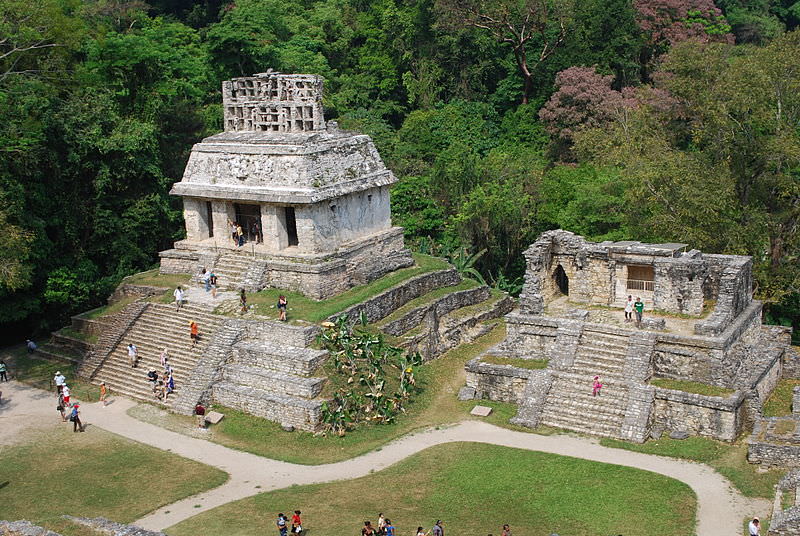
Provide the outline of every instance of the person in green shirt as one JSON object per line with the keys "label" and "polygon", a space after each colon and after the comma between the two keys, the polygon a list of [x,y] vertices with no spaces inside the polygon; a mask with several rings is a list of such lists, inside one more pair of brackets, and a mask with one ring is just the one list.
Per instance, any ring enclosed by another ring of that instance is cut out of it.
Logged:
{"label": "person in green shirt", "polygon": [[636,316],[636,323],[637,329],[641,327],[642,318],[644,306],[644,304],[639,296],[634,304],[634,308]]}

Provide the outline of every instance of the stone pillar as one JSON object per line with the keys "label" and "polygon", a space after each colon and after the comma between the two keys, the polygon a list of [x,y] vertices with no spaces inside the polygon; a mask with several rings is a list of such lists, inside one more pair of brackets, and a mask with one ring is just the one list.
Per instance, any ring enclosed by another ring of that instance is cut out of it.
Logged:
{"label": "stone pillar", "polygon": [[284,208],[279,206],[266,204],[261,206],[261,221],[264,245],[271,250],[276,251],[280,251],[288,246],[288,238],[285,226],[285,213]]}
{"label": "stone pillar", "polygon": [[318,252],[319,248],[315,227],[315,221],[313,215],[313,206],[309,205],[302,205],[295,208],[296,223],[298,240],[298,248],[301,252],[310,253]]}
{"label": "stone pillar", "polygon": [[208,226],[205,201],[200,199],[183,197],[184,211],[184,217],[187,239],[191,241],[200,241],[208,238]]}
{"label": "stone pillar", "polygon": [[231,231],[227,221],[234,220],[235,216],[234,208],[232,203],[228,201],[212,201],[212,214],[214,233],[214,238],[219,245],[231,245]]}

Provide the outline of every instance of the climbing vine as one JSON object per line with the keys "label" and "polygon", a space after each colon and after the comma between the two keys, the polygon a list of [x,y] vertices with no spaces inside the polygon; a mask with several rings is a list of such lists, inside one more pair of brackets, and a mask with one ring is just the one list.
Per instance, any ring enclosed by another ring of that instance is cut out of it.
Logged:
{"label": "climbing vine", "polygon": [[376,334],[365,330],[367,320],[361,315],[359,326],[351,327],[346,316],[341,316],[334,322],[325,322],[318,340],[322,347],[330,352],[331,358],[329,365],[331,372],[329,379],[336,388],[330,400],[322,405],[323,433],[332,433],[342,436],[359,423],[366,422],[385,424],[394,422],[398,414],[404,413],[411,398],[419,390],[416,384],[415,371],[423,362],[418,352],[410,353],[386,343],[381,333]]}

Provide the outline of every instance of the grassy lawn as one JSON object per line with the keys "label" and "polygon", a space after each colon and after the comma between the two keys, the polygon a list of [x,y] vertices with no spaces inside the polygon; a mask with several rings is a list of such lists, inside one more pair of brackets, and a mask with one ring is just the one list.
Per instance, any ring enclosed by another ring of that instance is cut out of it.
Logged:
{"label": "grassy lawn", "polygon": [[87,335],[87,334],[73,329],[69,326],[67,326],[58,331],[58,333],[64,336],[69,337],[83,341],[93,344],[97,341],[97,335]]}
{"label": "grassy lawn", "polygon": [[222,484],[228,476],[220,470],[126,439],[91,426],[82,434],[73,433],[71,423],[64,423],[38,436],[35,442],[0,448],[0,519],[25,519],[68,536],[81,536],[94,533],[59,518],[64,514],[93,517],[104,516],[120,522],[131,522],[158,507]]}
{"label": "grassy lawn", "polygon": [[684,440],[673,440],[668,438],[648,441],[644,444],[635,444],[609,439],[601,439],[600,443],[605,446],[646,453],[696,461],[709,465],[731,481],[742,494],[749,497],[774,499],[774,486],[786,471],[772,470],[765,473],[757,472],[758,466],[750,464],[746,460],[747,444],[741,440],[734,444],[730,444],[700,437],[691,437]]}
{"label": "grassy lawn", "polygon": [[128,284],[160,287],[173,288],[179,285],[186,285],[190,282],[191,274],[160,274],[158,268],[144,272],[137,273],[122,279],[121,284]]}
{"label": "grassy lawn", "polygon": [[391,518],[400,535],[412,534],[419,524],[429,530],[436,519],[442,519],[447,534],[470,535],[499,534],[503,523],[509,523],[515,534],[544,535],[552,533],[574,536],[621,534],[628,536],[675,536],[693,533],[696,499],[690,488],[681,482],[649,472],[555,455],[481,444],[456,443],[432,447],[389,468],[362,478],[326,484],[295,487],[262,494],[222,506],[167,529],[170,536],[231,535],[258,535],[271,533],[277,512],[299,509],[303,512],[304,526],[312,536],[343,536],[356,534],[367,518],[375,523],[379,511]]}
{"label": "grassy lawn", "polygon": [[764,404],[762,410],[763,415],[769,417],[792,415],[791,403],[792,405],[793,388],[800,385],[800,380],[786,379],[782,379],[778,384],[770,396]]}
{"label": "grassy lawn", "polygon": [[[413,430],[473,418],[468,413],[478,401],[458,401],[456,395],[465,382],[463,367],[465,363],[500,342],[505,336],[505,325],[499,322],[492,331],[472,343],[459,346],[438,359],[421,367],[416,380],[424,389],[416,398],[405,415],[401,415],[395,423],[387,425],[364,424],[344,437],[316,437],[310,433],[297,431],[290,433],[282,431],[279,424],[226,408],[214,407],[226,416],[219,424],[212,427],[208,438],[224,445],[271,458],[304,464],[322,464],[348,459],[377,448]],[[155,418],[153,408],[143,404],[130,411],[133,416],[187,434],[193,433],[195,425],[192,418],[159,413]],[[496,412],[488,418],[488,422],[508,426],[507,419],[516,413],[516,406],[498,404]]]}
{"label": "grassy lawn", "polygon": [[[270,309],[274,309],[278,299],[281,294],[286,296],[288,303],[287,317],[290,321],[301,320],[315,323],[323,321],[330,316],[376,295],[398,284],[415,276],[434,271],[447,269],[449,265],[444,259],[414,253],[415,265],[411,267],[394,271],[368,284],[356,287],[329,299],[320,301],[316,301],[306,297],[300,293],[278,289],[266,289],[256,293],[248,294],[248,304],[256,306],[256,310],[262,315],[268,315]],[[277,310],[273,313],[277,318]]]}
{"label": "grassy lawn", "polygon": [[719,387],[698,382],[661,378],[650,380],[651,385],[662,388],[682,391],[702,395],[709,396],[728,397],[733,394],[736,390]]}
{"label": "grassy lawn", "polygon": [[98,387],[78,378],[76,372],[77,365],[50,361],[36,358],[36,353],[29,357],[23,344],[18,346],[4,348],[0,355],[9,365],[13,377],[23,383],[42,389],[54,392],[55,387],[51,383],[56,371],[61,371],[66,378],[74,399],[85,402],[93,402],[99,399]]}
{"label": "grassy lawn", "polygon": [[548,363],[548,359],[532,359],[514,358],[497,355],[486,355],[481,358],[481,362],[490,364],[503,365],[509,365],[514,367],[532,370],[545,369]]}

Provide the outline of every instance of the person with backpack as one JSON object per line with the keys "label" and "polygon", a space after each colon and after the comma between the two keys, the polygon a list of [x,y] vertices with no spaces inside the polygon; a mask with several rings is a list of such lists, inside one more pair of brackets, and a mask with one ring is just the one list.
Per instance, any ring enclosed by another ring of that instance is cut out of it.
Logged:
{"label": "person with backpack", "polygon": [[276,523],[279,532],[279,536],[287,536],[288,532],[287,521],[285,516],[283,513],[279,513]]}
{"label": "person with backpack", "polygon": [[76,403],[72,404],[72,408],[69,419],[73,424],[73,431],[76,432],[81,431],[79,432],[84,432],[84,429],[80,420],[79,415],[79,405],[76,401]]}
{"label": "person with backpack", "polygon": [[217,292],[217,275],[212,271],[210,274],[209,280],[211,287],[211,292],[212,298],[216,298]]}

